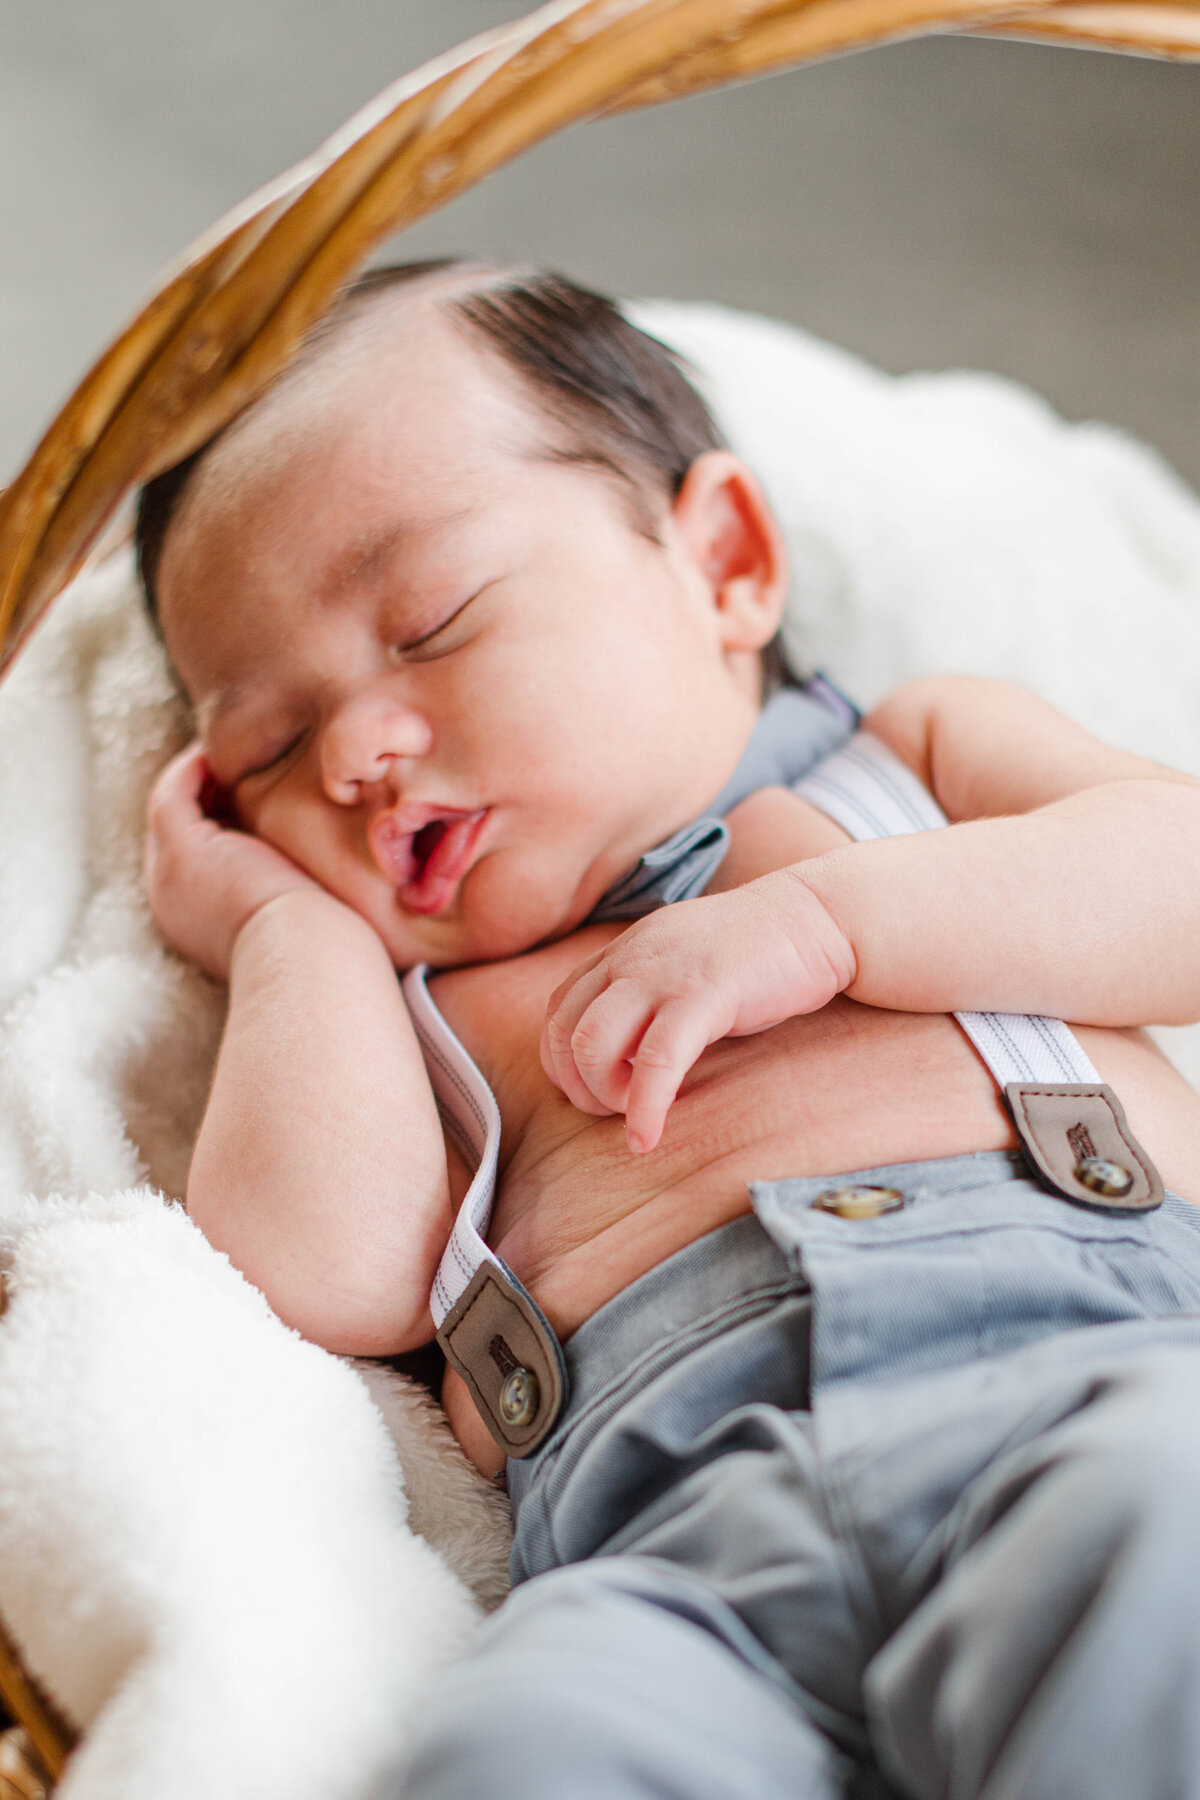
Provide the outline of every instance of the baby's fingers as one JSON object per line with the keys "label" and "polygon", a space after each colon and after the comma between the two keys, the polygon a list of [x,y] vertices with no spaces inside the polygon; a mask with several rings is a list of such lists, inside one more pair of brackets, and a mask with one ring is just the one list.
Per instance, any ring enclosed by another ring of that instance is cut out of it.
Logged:
{"label": "baby's fingers", "polygon": [[200,744],[193,742],[168,763],[158,776],[151,791],[148,808],[148,816],[151,830],[161,836],[171,836],[200,825],[204,820],[201,798],[206,782],[210,780],[207,762]]}
{"label": "baby's fingers", "polygon": [[598,1103],[576,1066],[572,1045],[573,1037],[583,1015],[607,985],[607,973],[593,962],[576,969],[555,991],[551,997],[540,1043],[540,1056],[543,1068],[549,1078],[578,1109],[591,1113],[602,1113],[611,1109]]}
{"label": "baby's fingers", "polygon": [[685,1075],[716,1036],[723,1035],[694,997],[669,999],[651,1020],[634,1054],[625,1093],[626,1136],[630,1150],[638,1154],[653,1150],[660,1140],[667,1115]]}
{"label": "baby's fingers", "polygon": [[653,1019],[656,1003],[643,985],[623,978],[610,983],[590,1002],[570,1038],[570,1054],[573,1067],[589,1093],[607,1111],[624,1111],[631,1075],[631,1062]]}

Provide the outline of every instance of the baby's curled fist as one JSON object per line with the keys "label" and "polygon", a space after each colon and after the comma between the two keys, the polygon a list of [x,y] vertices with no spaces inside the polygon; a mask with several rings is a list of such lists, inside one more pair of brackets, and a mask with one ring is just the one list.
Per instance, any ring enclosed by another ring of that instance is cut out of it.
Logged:
{"label": "baby's curled fist", "polygon": [[825,906],[793,870],[783,868],[733,890],[678,903],[643,918],[574,970],[551,996],[541,1042],[541,1062],[548,1076],[579,1109],[594,1114],[625,1113],[629,1149],[644,1153],[655,1148],[683,1078],[708,1045],[725,1037],[754,1034],[799,1014],[816,1011],[855,980],[854,948]]}
{"label": "baby's curled fist", "polygon": [[308,875],[273,847],[235,828],[225,826],[206,814],[203,801],[211,779],[200,744],[193,743],[165,766],[150,795],[145,860],[145,879],[151,910],[166,940],[217,980],[227,982],[234,941],[249,918],[278,895],[301,887],[323,892]]}

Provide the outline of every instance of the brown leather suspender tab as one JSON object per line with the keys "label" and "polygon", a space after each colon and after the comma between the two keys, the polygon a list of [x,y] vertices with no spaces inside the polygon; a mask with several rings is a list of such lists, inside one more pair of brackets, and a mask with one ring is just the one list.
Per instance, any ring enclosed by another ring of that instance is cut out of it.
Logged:
{"label": "brown leather suspender tab", "polygon": [[1106,1083],[1041,1083],[1009,1082],[1004,1090],[1026,1158],[1036,1175],[1052,1191],[1077,1204],[1118,1212],[1139,1213],[1153,1210],[1163,1202],[1163,1184],[1155,1166],[1130,1129],[1119,1099]]}
{"label": "brown leather suspender tab", "polygon": [[567,1377],[558,1340],[535,1302],[508,1271],[490,1261],[480,1266],[436,1333],[448,1361],[466,1383],[491,1434],[507,1456],[518,1459],[528,1456],[541,1444],[555,1423],[567,1395]]}

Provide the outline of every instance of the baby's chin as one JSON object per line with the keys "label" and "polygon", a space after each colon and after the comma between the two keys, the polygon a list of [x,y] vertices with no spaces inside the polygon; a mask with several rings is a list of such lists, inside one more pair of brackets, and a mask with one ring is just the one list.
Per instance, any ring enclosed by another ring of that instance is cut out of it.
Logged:
{"label": "baby's chin", "polygon": [[436,914],[416,913],[406,906],[400,894],[357,862],[337,867],[314,868],[293,845],[282,851],[336,900],[358,913],[381,940],[396,970],[402,974],[421,963],[439,971],[507,960],[564,937],[582,925],[596,898],[590,892],[596,881],[582,880],[556,856],[522,854],[509,846],[485,853],[468,871],[447,905]]}
{"label": "baby's chin", "polygon": [[395,966],[402,973],[418,963],[439,971],[513,959],[567,933],[572,928],[566,924],[549,932],[510,919],[473,919],[443,923],[436,919],[423,920],[418,942],[412,941],[417,934],[407,930],[395,930],[383,939]]}
{"label": "baby's chin", "polygon": [[422,962],[439,971],[512,959],[567,936],[581,925],[591,904],[546,870],[540,880],[516,866],[516,858],[499,855],[481,860],[443,914],[417,918],[407,913],[398,899],[384,929],[373,919],[399,971]]}

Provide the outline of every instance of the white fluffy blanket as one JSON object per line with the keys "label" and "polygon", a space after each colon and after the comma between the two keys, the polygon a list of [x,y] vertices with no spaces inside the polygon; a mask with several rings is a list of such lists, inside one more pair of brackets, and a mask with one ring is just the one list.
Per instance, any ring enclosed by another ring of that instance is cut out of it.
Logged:
{"label": "white fluffy blanket", "polygon": [[[329,1357],[292,1334],[166,1198],[181,1195],[221,1025],[223,993],[161,947],[138,883],[145,795],[156,770],[183,739],[187,722],[120,555],[64,596],[0,693],[0,1239],[9,1303],[0,1325],[0,1613],[49,1691],[86,1733],[60,1788],[65,1800],[326,1800],[370,1796],[383,1770],[401,1760],[419,1696],[504,1590],[504,1503],[465,1467],[430,1402],[396,1376]],[[955,667],[1024,680],[1109,737],[1200,772],[1200,504],[1152,454],[1102,426],[1065,427],[1032,395],[986,376],[888,378],[794,330],[716,310],[656,303],[639,313],[703,369],[732,440],[763,473],[787,530],[796,573],[789,629],[795,646],[867,702],[910,673]],[[1171,1033],[1173,1051],[1186,1068],[1193,1040]]]}

